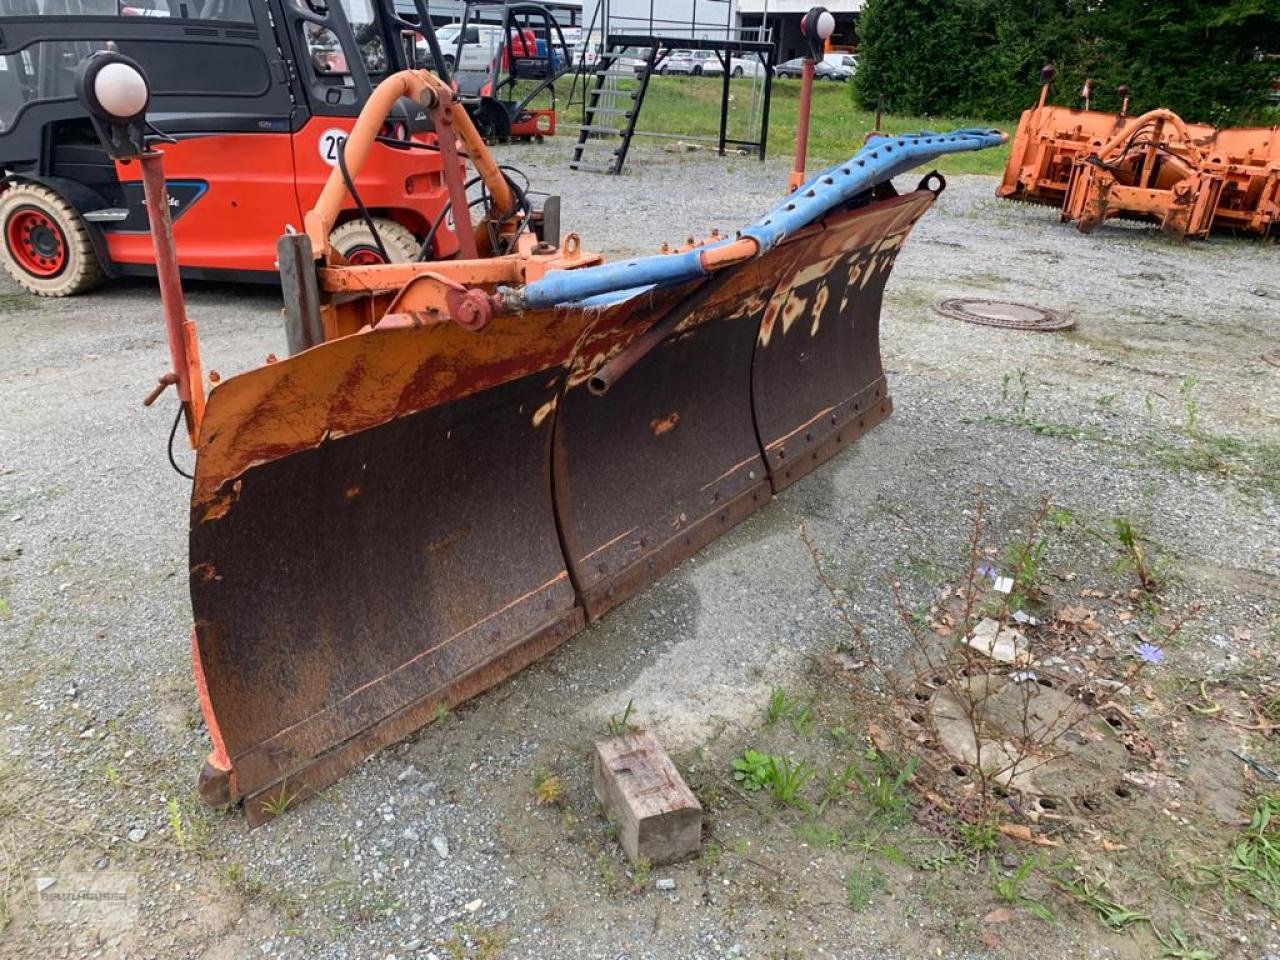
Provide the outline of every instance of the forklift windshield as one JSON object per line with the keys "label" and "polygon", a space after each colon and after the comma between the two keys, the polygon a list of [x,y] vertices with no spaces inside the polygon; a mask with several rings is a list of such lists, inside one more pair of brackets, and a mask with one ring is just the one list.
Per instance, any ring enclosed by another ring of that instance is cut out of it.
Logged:
{"label": "forklift windshield", "polygon": [[[4,0],[0,5],[0,132],[11,129],[20,113],[31,104],[74,100],[73,70],[83,58],[114,42],[146,64],[153,87],[166,93],[170,89],[194,92],[190,78],[203,76],[207,67],[212,75],[209,92],[240,96],[251,95],[269,82],[265,57],[257,56],[257,64],[246,61],[244,50],[215,42],[202,45],[187,43],[182,49],[189,55],[153,65],[152,49],[172,35],[205,28],[194,26],[198,22],[253,28],[256,22],[250,0]],[[212,70],[215,57],[220,69]]]}
{"label": "forklift windshield", "polygon": [[[385,76],[389,67],[389,61],[380,23],[375,10],[368,0],[340,0],[346,19],[361,55],[365,71],[375,82]],[[311,65],[317,74],[328,76],[350,76],[349,66],[339,37],[331,27],[311,21],[302,21],[302,30]],[[305,9],[314,9],[316,5],[308,0],[294,0]]]}

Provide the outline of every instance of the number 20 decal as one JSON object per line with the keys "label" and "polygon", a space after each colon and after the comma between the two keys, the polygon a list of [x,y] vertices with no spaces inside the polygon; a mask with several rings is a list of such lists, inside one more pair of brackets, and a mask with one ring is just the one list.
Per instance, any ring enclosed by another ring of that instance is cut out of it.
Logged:
{"label": "number 20 decal", "polygon": [[330,128],[321,133],[318,142],[318,150],[321,159],[330,166],[337,166],[340,152],[348,137],[348,131],[341,128]]}

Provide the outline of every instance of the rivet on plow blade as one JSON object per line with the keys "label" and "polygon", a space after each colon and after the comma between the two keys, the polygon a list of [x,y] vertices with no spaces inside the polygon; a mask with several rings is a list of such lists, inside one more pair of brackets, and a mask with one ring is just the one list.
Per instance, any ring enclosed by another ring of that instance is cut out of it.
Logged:
{"label": "rivet on plow blade", "polygon": [[799,236],[784,247],[798,266],[785,272],[762,318],[753,362],[752,389],[755,420],[774,490],[784,489],[891,414],[892,405],[880,358],[879,319],[884,287],[898,251],[912,227],[936,197],[927,189],[874,203],[855,211],[828,217],[822,230]]}
{"label": "rivet on plow blade", "polygon": [[225,787],[208,767],[202,794],[244,800],[251,822],[264,820],[263,799],[280,795],[298,799],[333,781],[366,755],[424,725],[440,707],[470,698],[541,656],[583,625],[564,563],[551,504],[549,455],[553,408],[569,353],[588,320],[547,311],[493,322],[482,333],[468,333],[449,321],[432,329],[390,329],[348,338],[227,380],[211,393],[193,497],[190,562],[199,667],[207,688],[206,719],[231,761]]}

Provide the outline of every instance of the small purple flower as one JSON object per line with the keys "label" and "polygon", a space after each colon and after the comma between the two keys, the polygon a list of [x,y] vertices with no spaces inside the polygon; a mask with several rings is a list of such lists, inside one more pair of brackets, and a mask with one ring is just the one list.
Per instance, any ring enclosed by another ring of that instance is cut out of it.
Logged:
{"label": "small purple flower", "polygon": [[993,581],[997,579],[999,574],[997,569],[992,565],[988,563],[982,563],[975,569],[978,576],[987,578]]}
{"label": "small purple flower", "polygon": [[1148,642],[1139,643],[1134,649],[1140,659],[1147,663],[1156,664],[1162,663],[1165,659],[1165,651],[1160,647]]}

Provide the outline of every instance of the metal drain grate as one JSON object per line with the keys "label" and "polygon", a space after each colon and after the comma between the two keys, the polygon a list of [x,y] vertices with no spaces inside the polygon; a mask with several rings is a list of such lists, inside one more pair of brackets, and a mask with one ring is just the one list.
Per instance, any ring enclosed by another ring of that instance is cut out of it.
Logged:
{"label": "metal drain grate", "polygon": [[1026,331],[1053,331],[1067,329],[1074,326],[1074,320],[1063,312],[1021,303],[982,299],[949,299],[937,303],[934,308],[941,315],[977,324]]}

